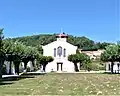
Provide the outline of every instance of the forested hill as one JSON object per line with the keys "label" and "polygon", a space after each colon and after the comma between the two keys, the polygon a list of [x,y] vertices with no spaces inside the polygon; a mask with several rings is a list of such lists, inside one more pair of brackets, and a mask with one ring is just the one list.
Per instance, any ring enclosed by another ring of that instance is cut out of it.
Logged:
{"label": "forested hill", "polygon": [[[39,34],[41,35],[26,36],[24,37],[10,38],[7,40],[19,41],[24,43],[25,45],[32,46],[45,45],[52,42],[56,40],[56,34]],[[94,41],[89,39],[89,38],[82,36],[83,37],[78,37],[70,35],[68,37],[68,42],[76,46],[78,46],[78,48],[81,48],[85,50],[101,49],[104,49],[106,45],[108,45],[111,43],[105,43],[107,42],[102,43],[98,42],[97,43]]]}

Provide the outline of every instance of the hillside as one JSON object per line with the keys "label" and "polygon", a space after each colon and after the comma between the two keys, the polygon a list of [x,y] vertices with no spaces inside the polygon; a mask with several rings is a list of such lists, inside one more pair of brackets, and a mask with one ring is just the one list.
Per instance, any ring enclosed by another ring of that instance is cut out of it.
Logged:
{"label": "hillside", "polygon": [[[9,38],[6,40],[10,40],[17,41],[15,40],[22,42],[26,45],[28,46],[32,46],[45,45],[52,42],[56,40],[56,34],[40,34],[38,35],[29,36],[21,37],[13,38]],[[76,46],[79,46],[77,47],[85,50],[103,49],[104,49],[106,45],[108,45],[111,43],[105,43],[107,42],[102,43],[98,42],[97,43],[94,41],[89,39],[89,38],[82,36],[83,37],[78,37],[70,35],[68,37],[68,42]]]}

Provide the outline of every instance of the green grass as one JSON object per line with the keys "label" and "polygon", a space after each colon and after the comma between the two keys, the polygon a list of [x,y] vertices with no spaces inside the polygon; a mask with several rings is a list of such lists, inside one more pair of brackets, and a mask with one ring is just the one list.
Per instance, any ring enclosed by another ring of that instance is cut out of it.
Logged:
{"label": "green grass", "polygon": [[31,96],[38,95],[98,95],[96,94],[103,95],[120,95],[120,75],[116,74],[112,75],[113,74],[88,74],[82,73],[84,74],[78,73],[72,73],[74,74],[66,73],[50,73],[52,74],[48,74],[35,76],[35,78],[29,78],[13,81],[7,81],[3,82],[3,85],[1,82],[0,89],[0,96],[9,95],[22,95],[20,96],[27,95],[33,95]]}

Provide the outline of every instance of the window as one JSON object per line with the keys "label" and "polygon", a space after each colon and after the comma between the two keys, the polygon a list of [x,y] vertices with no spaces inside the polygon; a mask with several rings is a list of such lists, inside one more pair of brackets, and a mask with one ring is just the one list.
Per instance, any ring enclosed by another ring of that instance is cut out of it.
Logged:
{"label": "window", "polygon": [[56,48],[54,48],[54,57],[56,57]]}
{"label": "window", "polygon": [[60,45],[57,49],[57,54],[60,58],[62,54],[62,47]]}
{"label": "window", "polygon": [[66,49],[64,47],[64,57],[66,57]]}

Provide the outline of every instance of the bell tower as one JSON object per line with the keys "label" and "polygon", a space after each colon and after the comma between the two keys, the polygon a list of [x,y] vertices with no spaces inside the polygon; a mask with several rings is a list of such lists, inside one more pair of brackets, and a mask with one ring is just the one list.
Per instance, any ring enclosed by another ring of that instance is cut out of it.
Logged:
{"label": "bell tower", "polygon": [[61,29],[61,33],[56,35],[57,41],[62,41],[66,42],[68,37],[68,35],[63,32],[62,33],[62,29]]}

